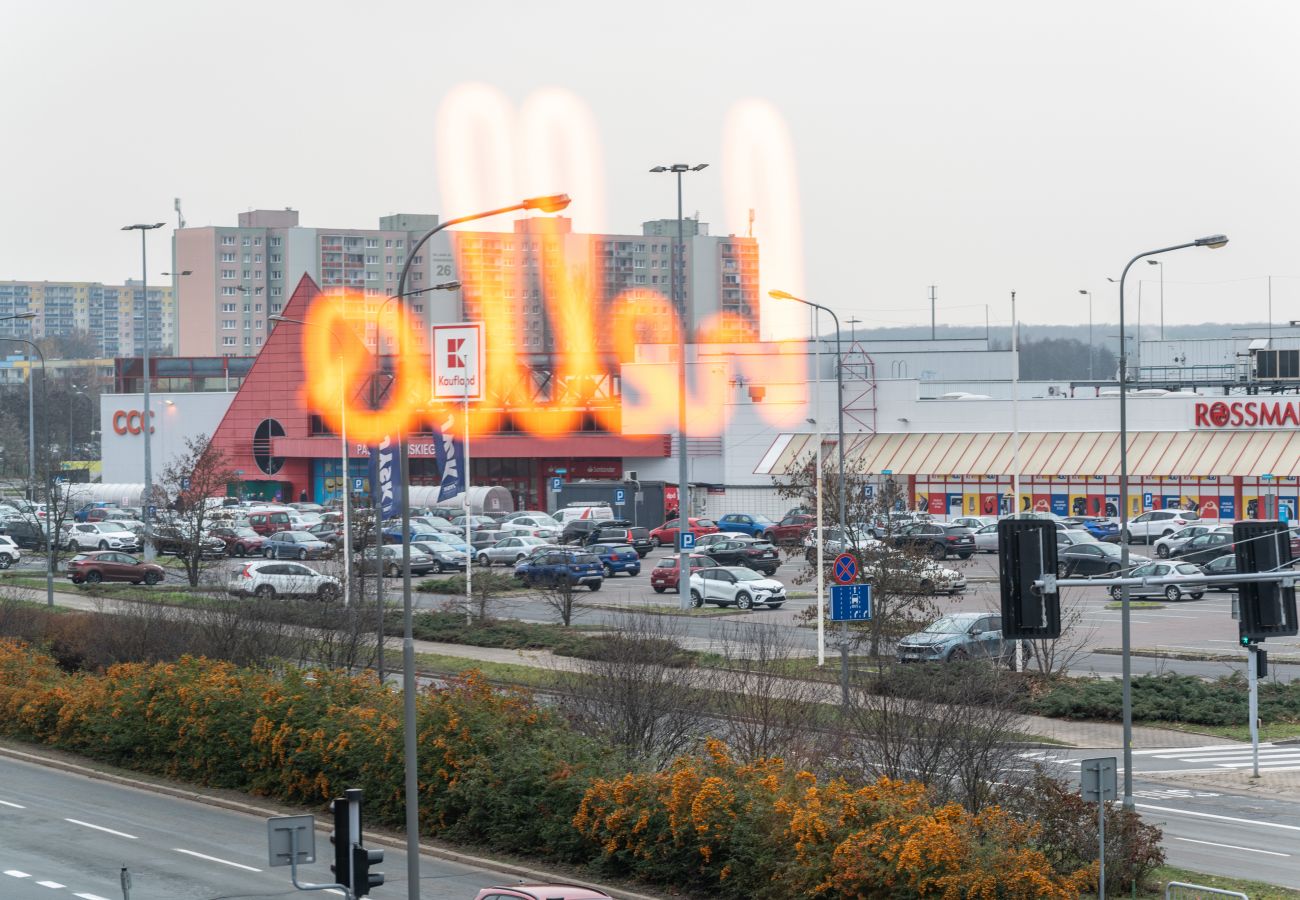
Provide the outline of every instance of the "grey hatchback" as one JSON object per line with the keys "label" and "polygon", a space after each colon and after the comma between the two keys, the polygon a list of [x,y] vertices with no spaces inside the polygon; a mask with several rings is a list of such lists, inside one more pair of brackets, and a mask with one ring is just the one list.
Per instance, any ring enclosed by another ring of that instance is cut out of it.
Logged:
{"label": "grey hatchback", "polygon": [[1013,643],[1002,640],[1001,615],[969,612],[945,615],[921,631],[902,638],[897,647],[897,655],[900,662],[924,661],[956,661],[981,658],[1002,660],[1012,651]]}

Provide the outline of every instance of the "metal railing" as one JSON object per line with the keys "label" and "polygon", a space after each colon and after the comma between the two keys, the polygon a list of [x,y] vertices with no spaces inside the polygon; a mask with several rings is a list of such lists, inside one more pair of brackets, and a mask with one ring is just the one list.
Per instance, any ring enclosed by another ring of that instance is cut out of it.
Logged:
{"label": "metal railing", "polygon": [[1197,900],[1206,896],[1238,898],[1242,900],[1249,900],[1248,895],[1241,892],[1221,889],[1181,882],[1168,882],[1165,889],[1165,900],[1178,900],[1183,897],[1189,900]]}

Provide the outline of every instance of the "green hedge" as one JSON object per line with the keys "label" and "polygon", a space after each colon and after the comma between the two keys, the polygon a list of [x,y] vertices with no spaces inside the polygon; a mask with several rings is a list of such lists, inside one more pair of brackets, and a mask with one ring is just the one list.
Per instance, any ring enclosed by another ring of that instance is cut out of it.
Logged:
{"label": "green hedge", "polygon": [[[1133,716],[1135,720],[1154,722],[1166,721],[1205,725],[1240,725],[1248,718],[1246,678],[1241,672],[1209,681],[1193,676],[1168,673],[1159,675],[1142,675],[1132,679]],[[1065,719],[1120,720],[1122,704],[1121,682],[1115,678],[1061,680],[1053,684],[1048,691],[1030,702],[1029,711],[1042,715]],[[1269,722],[1300,722],[1300,683],[1266,682],[1259,686],[1260,717]]]}

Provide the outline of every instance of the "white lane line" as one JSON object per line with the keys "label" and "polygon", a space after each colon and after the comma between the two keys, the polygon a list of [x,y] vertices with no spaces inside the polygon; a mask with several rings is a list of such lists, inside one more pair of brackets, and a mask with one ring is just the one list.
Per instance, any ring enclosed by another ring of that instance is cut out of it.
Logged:
{"label": "white lane line", "polygon": [[61,889],[67,886],[66,885],[53,881],[39,881],[35,883],[44,887],[55,889]]}
{"label": "white lane line", "polygon": [[1140,749],[1132,751],[1134,755],[1173,754],[1224,751],[1244,749],[1249,750],[1250,748],[1241,744],[1233,744],[1231,745],[1220,745],[1196,747]]}
{"label": "white lane line", "polygon": [[1201,840],[1192,839],[1180,837],[1173,837],[1174,840],[1219,847],[1247,852],[1277,856],[1290,858],[1291,854],[1256,849]]}
{"label": "white lane line", "polygon": [[73,895],[82,900],[108,900],[108,898],[101,897],[101,896],[89,893],[77,893]]}
{"label": "white lane line", "polygon": [[[1208,755],[1158,755],[1151,758],[1158,759],[1180,759],[1187,762],[1198,763],[1233,761],[1253,758],[1250,750],[1231,753],[1220,753]],[[1300,757],[1300,751],[1283,751],[1279,750],[1270,752],[1262,748],[1259,757],[1261,761],[1268,759],[1282,759]]]}
{"label": "white lane line", "polygon": [[1137,807],[1155,811],[1195,817],[1206,818],[1255,826],[1267,827],[1291,831],[1300,832],[1300,826],[1254,820],[1208,813],[1144,804],[1136,804]]}
{"label": "white lane line", "polygon": [[13,808],[20,809],[25,809],[26,807],[19,804],[6,801],[0,800],[0,805]]}
{"label": "white lane line", "polygon": [[26,873],[19,870],[14,870],[5,870],[3,874],[16,878],[26,878],[31,877],[29,873]]}
{"label": "white lane line", "polygon": [[130,839],[138,839],[136,836],[105,827],[83,821],[70,818],[64,818],[67,822],[125,838]]}
{"label": "white lane line", "polygon": [[248,871],[255,872],[261,872],[261,869],[231,861],[180,848],[172,848],[174,852],[185,854],[197,858],[226,865]]}

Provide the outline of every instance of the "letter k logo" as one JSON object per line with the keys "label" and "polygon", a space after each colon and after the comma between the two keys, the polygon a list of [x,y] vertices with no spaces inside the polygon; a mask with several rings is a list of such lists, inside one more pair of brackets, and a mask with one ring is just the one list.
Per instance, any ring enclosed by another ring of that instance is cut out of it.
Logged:
{"label": "letter k logo", "polygon": [[447,342],[446,349],[447,353],[446,362],[447,368],[466,368],[466,359],[462,349],[465,343],[465,338],[450,338]]}

